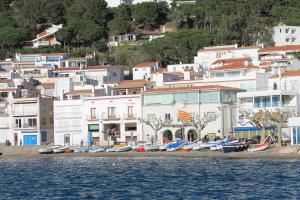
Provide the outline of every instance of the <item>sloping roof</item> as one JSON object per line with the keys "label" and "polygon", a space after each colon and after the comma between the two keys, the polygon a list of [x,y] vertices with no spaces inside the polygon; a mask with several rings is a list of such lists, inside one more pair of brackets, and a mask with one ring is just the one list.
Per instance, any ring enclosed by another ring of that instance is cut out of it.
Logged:
{"label": "sloping roof", "polygon": [[151,93],[156,92],[166,92],[181,91],[198,90],[243,90],[239,88],[237,88],[224,86],[216,85],[208,85],[206,86],[201,86],[183,87],[165,88],[160,88],[148,89],[145,91]]}
{"label": "sloping roof", "polygon": [[72,96],[75,95],[87,94],[91,94],[92,93],[92,89],[84,89],[80,90],[72,90],[69,92],[64,94]]}
{"label": "sloping roof", "polygon": [[[300,70],[296,70],[294,71],[287,71],[282,73],[281,76],[282,77],[295,77],[299,76],[300,78]],[[274,75],[269,78],[279,78],[279,75],[277,74],[278,75]]]}
{"label": "sloping roof", "polygon": [[54,89],[55,87],[55,83],[42,83],[40,84],[39,85],[39,86],[45,89]]}
{"label": "sloping roof", "polygon": [[148,81],[144,80],[125,80],[120,82],[119,82],[118,86],[115,87],[115,89],[122,89],[137,88],[142,88],[149,83]]}
{"label": "sloping roof", "polygon": [[158,74],[166,72],[168,70],[165,68],[160,68],[152,72],[150,73],[152,74]]}
{"label": "sloping roof", "polygon": [[67,67],[54,69],[53,71],[75,71],[80,70],[78,71],[93,70],[100,70],[107,69],[107,66],[109,65],[98,65],[96,66],[88,66],[83,68],[77,67]]}
{"label": "sloping roof", "polygon": [[242,58],[238,58],[224,59],[220,59],[216,60],[211,64],[216,64],[221,63],[225,64],[234,63],[242,63],[246,61],[252,61],[251,57],[246,57]]}
{"label": "sloping roof", "polygon": [[143,62],[145,63],[140,63],[134,66],[133,68],[141,68],[150,67],[156,65],[156,62]]}
{"label": "sloping roof", "polygon": [[267,47],[260,49],[260,51],[258,52],[263,53],[271,52],[282,51],[290,51],[295,52],[300,51],[300,45],[287,45],[285,46],[281,46]]}
{"label": "sloping roof", "polygon": [[245,63],[233,63],[219,67],[215,67],[217,68],[210,69],[210,71],[224,71],[228,70],[228,71],[232,70],[245,69],[258,69],[259,67],[252,65],[245,65]]}

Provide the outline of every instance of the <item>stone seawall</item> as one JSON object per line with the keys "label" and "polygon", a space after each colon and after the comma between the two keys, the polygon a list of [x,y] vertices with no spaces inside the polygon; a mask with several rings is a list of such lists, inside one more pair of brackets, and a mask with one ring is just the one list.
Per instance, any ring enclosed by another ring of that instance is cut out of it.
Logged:
{"label": "stone seawall", "polygon": [[0,152],[2,152],[4,154],[21,154],[36,153],[39,151],[37,150],[41,148],[45,148],[48,146],[0,146]]}

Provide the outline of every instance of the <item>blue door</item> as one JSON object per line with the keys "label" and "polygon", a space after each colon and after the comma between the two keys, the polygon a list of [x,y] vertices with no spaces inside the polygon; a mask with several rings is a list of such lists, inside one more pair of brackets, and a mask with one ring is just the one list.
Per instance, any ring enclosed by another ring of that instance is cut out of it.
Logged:
{"label": "blue door", "polygon": [[24,135],[23,138],[23,144],[26,145],[37,145],[37,135]]}

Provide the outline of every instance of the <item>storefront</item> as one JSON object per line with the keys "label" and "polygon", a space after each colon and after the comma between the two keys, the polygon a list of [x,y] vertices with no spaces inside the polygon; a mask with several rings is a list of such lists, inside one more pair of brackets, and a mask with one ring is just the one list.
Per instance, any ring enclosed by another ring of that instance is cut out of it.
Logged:
{"label": "storefront", "polygon": [[300,143],[300,117],[292,117],[294,118],[289,118],[288,121],[288,125],[290,128],[291,144],[292,145],[299,145]]}

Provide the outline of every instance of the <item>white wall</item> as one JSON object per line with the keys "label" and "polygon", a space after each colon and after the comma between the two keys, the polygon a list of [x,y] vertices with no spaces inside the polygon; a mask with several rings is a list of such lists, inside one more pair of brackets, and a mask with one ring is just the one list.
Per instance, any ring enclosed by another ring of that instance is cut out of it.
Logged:
{"label": "white wall", "polygon": [[275,46],[294,45],[299,45],[300,43],[300,26],[294,26],[278,25],[280,26],[275,26],[273,29],[273,39],[275,43]]}

